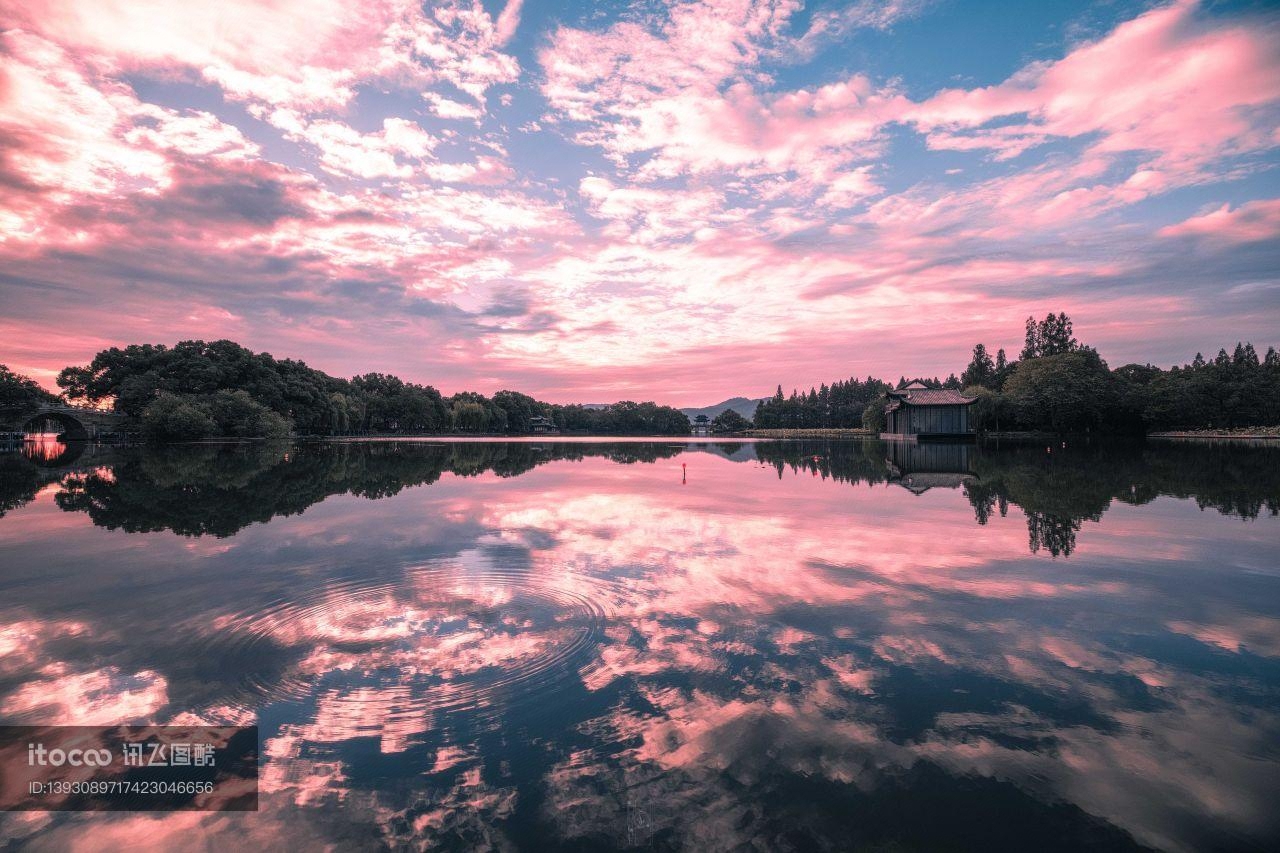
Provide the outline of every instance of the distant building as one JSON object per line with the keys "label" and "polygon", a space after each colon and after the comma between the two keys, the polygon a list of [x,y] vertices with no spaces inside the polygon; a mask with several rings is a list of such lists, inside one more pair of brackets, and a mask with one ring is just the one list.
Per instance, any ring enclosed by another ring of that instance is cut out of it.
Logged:
{"label": "distant building", "polygon": [[541,416],[532,416],[530,419],[530,429],[533,434],[537,435],[558,434],[558,430],[553,421],[548,418]]}
{"label": "distant building", "polygon": [[710,419],[704,414],[700,414],[694,418],[692,423],[693,431],[693,435],[702,436],[706,436],[710,434]]}
{"label": "distant building", "polygon": [[880,437],[887,439],[913,441],[921,439],[962,439],[974,435],[969,415],[969,408],[977,399],[952,389],[930,389],[917,381],[902,389],[888,392],[885,406],[886,430]]}

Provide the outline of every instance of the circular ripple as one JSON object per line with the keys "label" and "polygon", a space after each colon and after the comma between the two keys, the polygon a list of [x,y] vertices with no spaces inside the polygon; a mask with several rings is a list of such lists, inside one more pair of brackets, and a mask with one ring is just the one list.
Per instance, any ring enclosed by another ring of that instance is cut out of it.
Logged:
{"label": "circular ripple", "polygon": [[457,567],[412,566],[397,583],[342,582],[329,584],[296,598],[218,620],[209,651],[245,664],[234,702],[253,706],[275,701],[314,701],[325,706],[329,718],[348,721],[358,735],[361,726],[384,733],[399,720],[420,719],[424,713],[495,712],[528,702],[536,695],[555,694],[570,681],[583,679],[597,664],[594,653],[619,591],[607,582],[572,573],[532,569],[461,569]]}

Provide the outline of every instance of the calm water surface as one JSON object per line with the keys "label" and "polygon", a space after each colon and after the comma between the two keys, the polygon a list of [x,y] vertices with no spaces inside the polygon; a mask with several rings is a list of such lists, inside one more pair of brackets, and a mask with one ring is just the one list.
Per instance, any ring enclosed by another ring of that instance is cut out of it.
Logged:
{"label": "calm water surface", "polygon": [[0,816],[0,843],[32,850],[100,849],[123,844],[190,849],[515,849],[1280,850],[1280,447],[1231,445],[889,446],[881,443],[423,442],[177,447],[158,451],[61,448],[0,456],[0,723],[256,722],[262,738],[261,812],[246,814],[12,814]]}

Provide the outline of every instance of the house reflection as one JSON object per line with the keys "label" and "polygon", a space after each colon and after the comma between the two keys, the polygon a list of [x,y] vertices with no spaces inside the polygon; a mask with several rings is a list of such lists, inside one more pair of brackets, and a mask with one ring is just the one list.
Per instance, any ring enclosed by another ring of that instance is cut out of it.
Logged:
{"label": "house reflection", "polygon": [[976,453],[976,446],[964,443],[924,443],[890,442],[886,445],[886,462],[889,473],[888,481],[901,486],[918,495],[932,488],[956,489],[979,480],[972,467],[973,457]]}

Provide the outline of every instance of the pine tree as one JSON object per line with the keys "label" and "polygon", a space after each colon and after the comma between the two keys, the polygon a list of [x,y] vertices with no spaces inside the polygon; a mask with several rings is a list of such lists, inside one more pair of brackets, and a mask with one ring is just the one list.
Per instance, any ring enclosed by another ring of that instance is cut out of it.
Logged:
{"label": "pine tree", "polygon": [[1056,355],[1077,350],[1081,347],[1073,335],[1073,323],[1064,311],[1056,315],[1049,313],[1044,320],[1037,323],[1033,317],[1027,317],[1025,343],[1020,358],[1024,360]]}
{"label": "pine tree", "polygon": [[979,343],[974,346],[971,361],[961,376],[960,382],[965,387],[976,386],[993,387],[995,378],[996,368],[984,344]]}
{"label": "pine tree", "polygon": [[1025,325],[1025,334],[1024,347],[1020,355],[1021,360],[1033,359],[1039,357],[1042,347],[1040,335],[1040,329],[1033,316],[1028,316]]}

